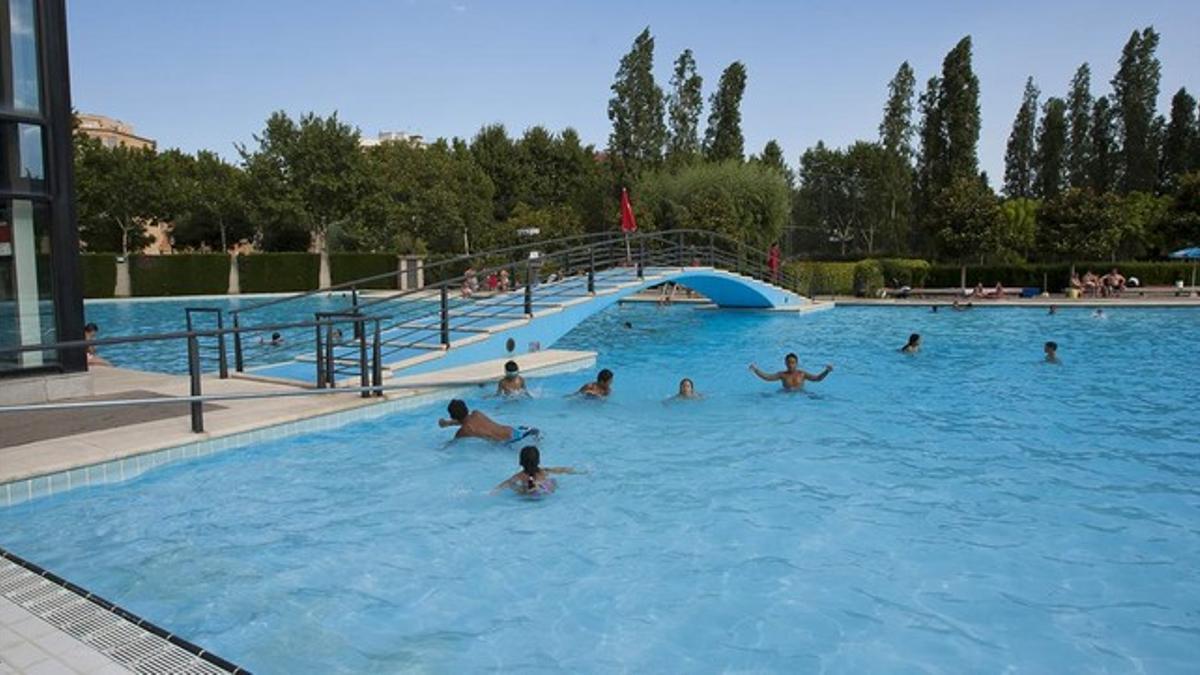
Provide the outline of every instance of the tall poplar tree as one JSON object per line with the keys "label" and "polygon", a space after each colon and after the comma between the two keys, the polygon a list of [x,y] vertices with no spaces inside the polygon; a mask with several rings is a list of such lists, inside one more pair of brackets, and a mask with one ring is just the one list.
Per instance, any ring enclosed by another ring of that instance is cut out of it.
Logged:
{"label": "tall poplar tree", "polygon": [[1115,117],[1110,98],[1102,95],[1094,102],[1091,123],[1091,160],[1089,164],[1089,174],[1088,185],[1095,193],[1104,193],[1115,189],[1117,182],[1117,167],[1119,158],[1116,140]]}
{"label": "tall poplar tree", "polygon": [[946,178],[938,188],[946,188],[954,178],[978,178],[978,166],[977,147],[980,130],[979,82],[972,68],[972,42],[970,36],[965,36],[944,58],[938,106],[945,130],[945,148]]}
{"label": "tall poplar tree", "polygon": [[1172,191],[1177,187],[1180,177],[1187,172],[1196,170],[1194,151],[1198,140],[1196,136],[1196,100],[1187,92],[1186,88],[1182,88],[1173,96],[1169,123],[1166,128],[1162,154],[1163,182],[1164,191]]}
{"label": "tall poplar tree", "polygon": [[1077,70],[1072,79],[1066,104],[1069,135],[1066,160],[1066,171],[1068,184],[1075,188],[1082,188],[1088,185],[1089,168],[1092,157],[1091,134],[1091,116],[1094,103],[1090,88],[1090,65],[1084,62]]}
{"label": "tall poplar tree", "polygon": [[732,159],[742,160],[744,156],[744,140],[741,128],[740,104],[745,90],[747,75],[745,66],[740,62],[735,61],[724,70],[719,81],[717,90],[710,99],[710,111],[704,144],[705,157],[711,161],[720,161]]}
{"label": "tall poplar tree", "polygon": [[941,80],[934,76],[927,81],[925,90],[918,99],[921,112],[921,120],[918,131],[920,146],[916,167],[915,206],[916,215],[921,222],[926,222],[939,184],[945,179],[941,174],[943,164],[942,160],[945,144],[944,131],[938,101],[940,94]]}
{"label": "tall poplar tree", "polygon": [[1151,192],[1155,187],[1157,175],[1157,155],[1153,137],[1156,100],[1159,92],[1161,66],[1155,54],[1160,37],[1151,26],[1140,32],[1134,31],[1124,47],[1117,72],[1112,80],[1120,140],[1121,179],[1120,188],[1122,192]]}
{"label": "tall poplar tree", "polygon": [[1038,131],[1036,156],[1035,161],[1036,174],[1034,190],[1037,197],[1047,200],[1056,196],[1061,192],[1064,181],[1066,146],[1067,140],[1066,105],[1062,99],[1052,96],[1045,102],[1041,123]]}
{"label": "tall poplar tree", "polygon": [[907,161],[913,156],[912,141],[913,130],[912,125],[913,99],[915,91],[915,74],[909,63],[905,61],[900,66],[888,86],[889,95],[884,111],[884,116],[879,128],[880,142],[886,150],[898,154]]}
{"label": "tall poplar tree", "polygon": [[650,30],[646,27],[635,40],[631,51],[622,58],[612,88],[613,96],[608,103],[608,115],[613,124],[609,139],[608,150],[618,181],[623,185],[635,182],[642,171],[660,164],[667,135],[664,119],[664,93],[655,82],[652,71],[654,43]]}
{"label": "tall poplar tree", "polygon": [[672,92],[668,97],[669,137],[667,147],[667,158],[669,162],[685,163],[699,154],[700,149],[699,130],[699,121],[703,104],[702,93],[702,77],[696,73],[696,64],[691,49],[685,49],[676,60],[671,83]]}
{"label": "tall poplar tree", "polygon": [[1035,130],[1037,119],[1039,90],[1030,76],[1025,85],[1023,99],[1016,116],[1007,144],[1005,159],[1004,192],[1010,198],[1026,198],[1033,195],[1033,187],[1035,144]]}

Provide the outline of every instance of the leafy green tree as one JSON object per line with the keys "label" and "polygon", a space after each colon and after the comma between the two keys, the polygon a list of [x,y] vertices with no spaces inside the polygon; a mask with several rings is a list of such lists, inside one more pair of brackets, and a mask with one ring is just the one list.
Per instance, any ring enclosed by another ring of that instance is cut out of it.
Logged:
{"label": "leafy green tree", "polygon": [[643,170],[655,168],[661,161],[667,134],[664,118],[664,93],[655,82],[652,71],[654,40],[647,27],[635,40],[631,51],[622,58],[612,88],[613,96],[608,103],[608,116],[613,125],[608,144],[608,154],[619,184],[628,185],[635,182]]}
{"label": "leafy green tree", "polygon": [[912,141],[913,131],[912,123],[913,99],[915,92],[915,74],[909,63],[905,61],[900,66],[888,86],[889,95],[884,110],[884,116],[879,128],[880,142],[887,151],[897,154],[908,162],[913,155]]}
{"label": "leafy green tree", "polygon": [[763,249],[780,240],[789,217],[791,196],[787,184],[778,172],[758,164],[727,161],[718,163],[696,163],[673,173],[663,170],[647,175],[640,192],[639,228],[644,225],[649,230],[676,228],[692,228],[717,232],[740,240],[754,247]]}
{"label": "leafy green tree", "polygon": [[584,230],[577,211],[568,205],[552,205],[539,208],[533,208],[520,202],[506,222],[500,226],[500,240],[496,242],[500,246],[517,244],[519,240],[517,230],[535,228],[539,230],[541,239],[546,240],[573,236],[583,234]]}
{"label": "leafy green tree", "polygon": [[1193,150],[1200,141],[1197,137],[1196,99],[1189,95],[1186,88],[1181,88],[1172,99],[1171,116],[1165,132],[1162,155],[1162,161],[1164,190],[1170,192],[1176,188],[1181,177],[1190,171],[1200,168],[1193,164],[1194,158]]}
{"label": "leafy green tree", "polygon": [[685,49],[676,60],[671,81],[672,91],[668,98],[668,114],[670,122],[669,135],[666,154],[668,161],[675,165],[688,163],[700,153],[699,122],[703,104],[702,91],[702,77],[696,73],[696,64],[691,49]]}
{"label": "leafy green tree", "polygon": [[1140,32],[1134,31],[1123,49],[1118,69],[1112,80],[1120,140],[1121,175],[1120,188],[1123,193],[1137,191],[1150,192],[1155,188],[1157,176],[1157,154],[1152,139],[1152,130],[1159,87],[1161,66],[1155,54],[1160,38],[1151,26]]}
{"label": "leafy green tree", "polygon": [[744,156],[744,140],[741,128],[741,118],[740,105],[746,86],[747,74],[745,66],[736,60],[724,70],[719,81],[717,90],[710,99],[710,113],[704,141],[704,155],[709,161],[742,160]]}
{"label": "leafy green tree", "polygon": [[966,36],[948,53],[944,61],[938,103],[941,118],[944,125],[946,177],[948,181],[961,178],[977,179],[978,175],[977,147],[980,130],[979,82],[972,68],[972,42],[970,36]]}
{"label": "leafy green tree", "polygon": [[941,191],[935,201],[938,251],[940,257],[964,263],[968,261],[984,262],[990,259],[1008,260],[1014,249],[1020,242],[1010,241],[1004,226],[1004,220],[998,200],[993,192],[982,183],[977,176],[956,178],[948,187]]}
{"label": "leafy green tree", "polygon": [[1082,63],[1073,76],[1067,101],[1067,111],[1069,138],[1066,156],[1066,165],[1067,181],[1071,187],[1085,187],[1090,184],[1089,177],[1093,155],[1091,125],[1094,102],[1090,89],[1090,66],[1086,63]]}
{"label": "leafy green tree", "polygon": [[340,121],[336,113],[324,118],[311,113],[305,114],[296,122],[280,110],[269,117],[262,132],[254,136],[257,148],[238,147],[253,189],[253,199],[270,221],[293,219],[310,235],[310,250],[321,254],[320,283],[323,288],[330,283],[327,240],[331,229],[345,227],[356,210],[365,180],[364,155],[359,146],[360,136],[358,130]]}
{"label": "leafy green tree", "polygon": [[493,217],[498,222],[506,220],[512,211],[525,194],[529,182],[528,165],[523,159],[515,141],[509,137],[504,126],[499,123],[482,127],[470,143],[470,151],[476,162],[492,182],[494,187],[494,204]]}
{"label": "leafy green tree", "polygon": [[1051,97],[1045,103],[1037,140],[1037,148],[1035,160],[1036,175],[1035,184],[1035,194],[1042,199],[1051,198],[1060,192],[1064,184],[1065,161],[1067,138],[1066,106],[1062,99]]}
{"label": "leafy green tree", "polygon": [[1026,198],[1033,195],[1035,149],[1035,129],[1037,121],[1039,90],[1030,76],[1026,81],[1023,99],[1018,111],[1008,140],[1005,159],[1004,193],[1011,198]]}
{"label": "leafy green tree", "polygon": [[164,182],[159,157],[152,148],[135,149],[124,146],[106,148],[99,141],[76,134],[75,141],[76,206],[81,240],[88,250],[95,252],[118,252],[124,256],[139,250],[151,241],[145,230],[147,225],[171,220],[171,202]]}
{"label": "leafy green tree", "polygon": [[822,142],[808,149],[801,158],[800,183],[795,218],[802,246],[810,250],[834,252],[840,255],[855,254],[873,255],[881,251],[899,252],[906,249],[908,237],[909,190],[907,184],[893,180],[911,174],[911,170],[898,154],[885,148],[882,144],[859,141],[844,150],[827,148]]}
{"label": "leafy green tree", "polygon": [[202,150],[184,164],[185,173],[183,177],[187,185],[185,200],[178,212],[172,233],[175,247],[208,248],[219,251],[227,251],[238,242],[251,240],[255,234],[248,215],[246,196],[249,189],[244,173],[237,167],[226,162],[213,152]]}
{"label": "leafy green tree", "polygon": [[1120,257],[1133,257],[1144,254],[1151,245],[1165,215],[1169,200],[1142,193],[1133,193],[1123,197],[1111,192],[1098,194],[1085,189],[1070,188],[1044,203],[1039,213],[1038,247],[1042,254],[1073,261],[1077,260],[1116,259]]}
{"label": "leafy green tree", "polygon": [[1097,98],[1093,107],[1091,126],[1091,156],[1088,185],[1094,193],[1104,193],[1116,188],[1119,157],[1116,142],[1115,118],[1109,97],[1102,97]]}
{"label": "leafy green tree", "polygon": [[1021,259],[1027,259],[1036,241],[1038,211],[1041,204],[1039,200],[1024,198],[1013,198],[1005,200],[1001,203],[1002,227],[998,232],[998,238],[1003,240],[1004,245],[1019,255]]}
{"label": "leafy green tree", "polygon": [[1171,198],[1162,222],[1166,249],[1173,250],[1188,246],[1200,245],[1200,170],[1179,177],[1178,186]]}
{"label": "leafy green tree", "polygon": [[794,187],[795,176],[790,167],[788,167],[784,158],[782,149],[776,140],[770,139],[765,145],[760,155],[751,158],[751,161],[761,164],[778,172],[784,177],[787,183],[790,188]]}

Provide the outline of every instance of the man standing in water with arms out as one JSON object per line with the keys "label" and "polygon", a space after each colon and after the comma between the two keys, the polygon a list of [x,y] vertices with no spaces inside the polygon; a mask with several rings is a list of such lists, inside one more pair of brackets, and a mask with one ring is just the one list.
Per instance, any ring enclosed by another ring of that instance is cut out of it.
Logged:
{"label": "man standing in water with arms out", "polygon": [[803,389],[805,381],[822,381],[833,369],[833,365],[826,365],[820,374],[814,375],[798,368],[798,357],[793,353],[788,353],[785,358],[786,370],[774,373],[766,373],[753,364],[749,365],[750,370],[761,379],[765,381],[782,381],[784,391],[799,391]]}

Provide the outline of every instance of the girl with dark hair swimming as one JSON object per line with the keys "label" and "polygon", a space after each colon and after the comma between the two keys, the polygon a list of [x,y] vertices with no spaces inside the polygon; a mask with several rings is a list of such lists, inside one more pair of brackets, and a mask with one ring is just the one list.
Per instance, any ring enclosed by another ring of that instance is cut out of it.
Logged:
{"label": "girl with dark hair swimming", "polygon": [[576,474],[580,472],[571,467],[540,467],[540,450],[535,446],[526,446],[520,451],[519,462],[523,469],[498,485],[492,490],[494,494],[506,488],[510,488],[518,494],[533,496],[543,496],[553,493],[556,488],[556,480],[549,474]]}

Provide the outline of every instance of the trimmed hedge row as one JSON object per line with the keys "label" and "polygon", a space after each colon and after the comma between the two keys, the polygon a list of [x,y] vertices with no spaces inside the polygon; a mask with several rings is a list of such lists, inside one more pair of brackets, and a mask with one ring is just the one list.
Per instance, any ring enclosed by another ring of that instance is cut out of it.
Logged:
{"label": "trimmed hedge row", "polygon": [[316,289],[319,281],[319,255],[312,253],[271,253],[238,256],[240,292],[247,293],[306,291]]}
{"label": "trimmed hedge row", "polygon": [[397,256],[393,254],[353,253],[330,253],[330,265],[331,283],[335,285],[354,280],[389,273],[394,276],[362,284],[359,288],[388,289],[395,289],[399,287],[399,277],[396,273],[399,269]]}
{"label": "trimmed hedge row", "polygon": [[129,256],[131,293],[135,296],[161,296],[225,294],[228,289],[230,263],[228,254],[190,254],[186,255]]}
{"label": "trimmed hedge row", "polygon": [[857,263],[849,262],[818,262],[794,261],[787,263],[788,273],[796,275],[800,282],[800,291],[806,295],[813,296],[819,294],[827,295],[834,294],[845,295],[852,294],[854,290],[855,270]]}
{"label": "trimmed hedge row", "polygon": [[[979,283],[991,288],[998,281],[1007,287],[1042,287],[1045,282],[1050,292],[1057,292],[1069,286],[1071,263],[1046,263],[1040,264],[981,265],[967,266],[966,285],[972,287]],[[1075,269],[1081,276],[1089,269],[1100,275],[1116,267],[1127,277],[1135,277],[1144,285],[1172,285],[1178,280],[1189,281],[1191,272],[1191,264],[1183,262],[1130,262],[1108,263],[1075,263]],[[929,287],[960,287],[961,268],[957,265],[935,265],[930,269],[925,285]]]}
{"label": "trimmed hedge row", "polygon": [[104,253],[80,253],[80,264],[83,286],[84,298],[110,298],[114,295],[116,276],[116,255]]}

